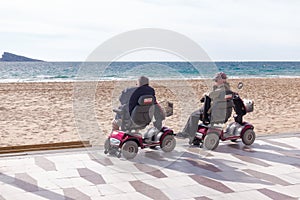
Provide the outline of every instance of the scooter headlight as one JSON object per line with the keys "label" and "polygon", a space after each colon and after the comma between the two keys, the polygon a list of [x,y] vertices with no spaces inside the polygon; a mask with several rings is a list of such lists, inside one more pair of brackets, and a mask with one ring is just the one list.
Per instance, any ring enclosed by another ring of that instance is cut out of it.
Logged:
{"label": "scooter headlight", "polygon": [[247,113],[252,112],[253,112],[254,108],[254,102],[251,100],[247,99],[243,99],[243,102]]}
{"label": "scooter headlight", "polygon": [[114,138],[110,138],[110,144],[113,145],[117,146],[121,144],[120,143],[121,141],[117,139]]}

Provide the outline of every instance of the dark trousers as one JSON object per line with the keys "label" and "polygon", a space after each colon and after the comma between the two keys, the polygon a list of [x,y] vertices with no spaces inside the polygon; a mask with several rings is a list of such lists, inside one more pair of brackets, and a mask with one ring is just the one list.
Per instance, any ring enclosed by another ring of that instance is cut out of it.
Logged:
{"label": "dark trousers", "polygon": [[200,119],[200,114],[203,114],[203,108],[199,109],[193,112],[190,116],[182,132],[188,135],[188,137],[193,138],[195,137],[196,132],[198,128],[198,124]]}

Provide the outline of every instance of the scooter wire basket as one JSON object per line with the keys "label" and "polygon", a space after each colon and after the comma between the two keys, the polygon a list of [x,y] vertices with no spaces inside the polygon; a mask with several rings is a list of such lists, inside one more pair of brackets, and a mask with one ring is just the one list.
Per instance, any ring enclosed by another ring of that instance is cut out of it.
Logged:
{"label": "scooter wire basket", "polygon": [[172,116],[173,114],[173,103],[172,103],[168,101],[163,101],[158,104],[161,106],[161,107],[166,117]]}

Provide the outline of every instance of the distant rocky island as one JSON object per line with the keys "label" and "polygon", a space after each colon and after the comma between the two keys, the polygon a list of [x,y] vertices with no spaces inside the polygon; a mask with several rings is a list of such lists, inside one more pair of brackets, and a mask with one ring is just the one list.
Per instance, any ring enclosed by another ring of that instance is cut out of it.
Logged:
{"label": "distant rocky island", "polygon": [[39,60],[26,57],[14,54],[8,52],[4,52],[2,56],[2,58],[0,58],[0,63],[1,61],[4,62],[44,62],[41,60]]}

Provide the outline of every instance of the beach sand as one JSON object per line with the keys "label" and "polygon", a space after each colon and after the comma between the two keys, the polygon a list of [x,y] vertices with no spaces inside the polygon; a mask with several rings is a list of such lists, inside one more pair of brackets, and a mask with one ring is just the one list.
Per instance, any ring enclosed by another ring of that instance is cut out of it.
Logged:
{"label": "beach sand", "polygon": [[[121,90],[130,85],[135,85],[135,82],[125,81],[101,81],[96,84],[95,82],[83,83],[60,82],[40,83],[1,83],[0,86],[0,146],[4,146],[61,142],[84,140],[89,140],[92,144],[97,145],[102,144],[104,140],[111,130],[111,122],[114,116],[112,108],[118,106],[118,96]],[[265,79],[259,78],[257,79],[237,79],[229,81],[233,90],[238,92],[242,98],[252,99],[255,103],[254,112],[247,114],[243,119],[253,124],[257,135],[295,132],[299,132],[300,128],[300,78],[273,78]],[[156,89],[156,95],[159,102],[166,100],[170,101],[174,103],[174,115],[166,119],[165,125],[171,128],[176,132],[181,131],[190,113],[202,106],[199,100],[204,92],[207,92],[211,81],[195,80],[167,80],[165,81],[151,81],[151,85]],[[244,88],[240,90],[236,89],[237,84],[240,80],[244,83]],[[97,86],[95,91],[91,86]]]}

